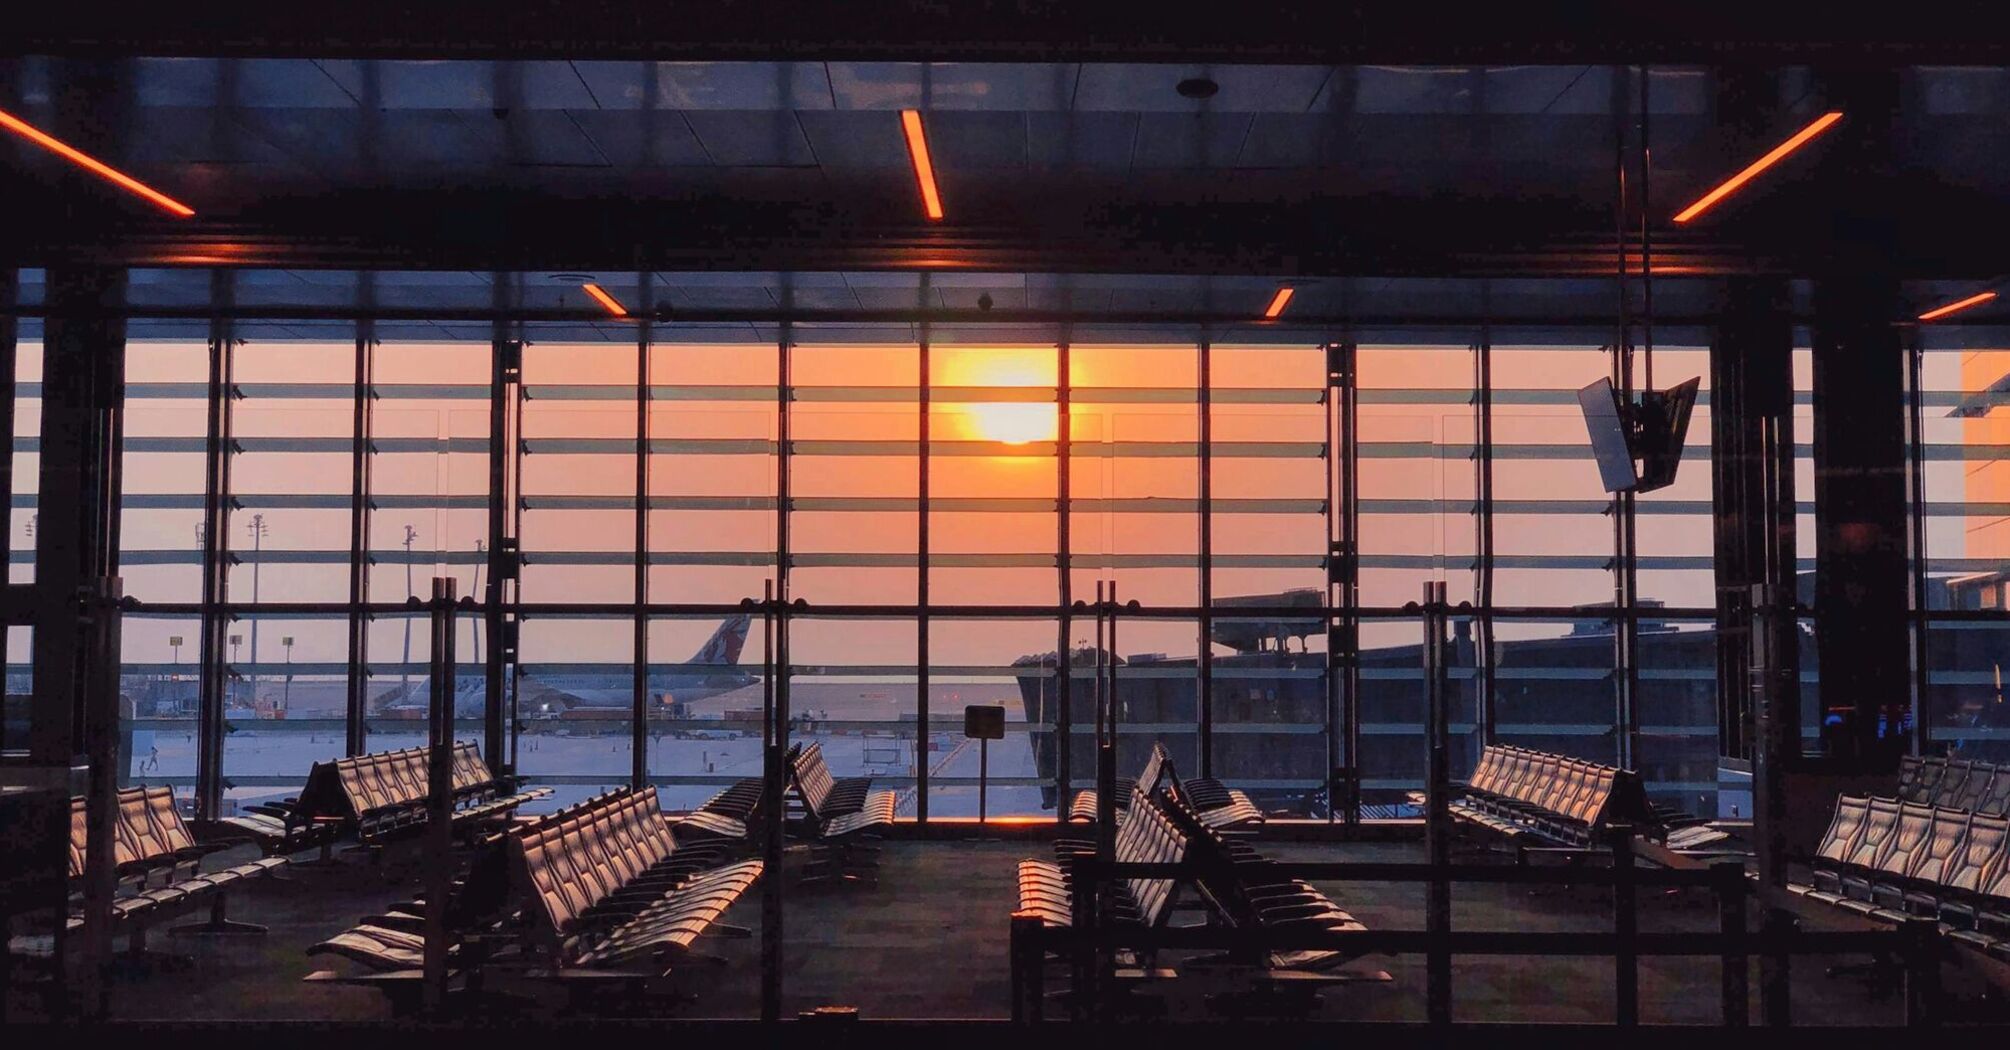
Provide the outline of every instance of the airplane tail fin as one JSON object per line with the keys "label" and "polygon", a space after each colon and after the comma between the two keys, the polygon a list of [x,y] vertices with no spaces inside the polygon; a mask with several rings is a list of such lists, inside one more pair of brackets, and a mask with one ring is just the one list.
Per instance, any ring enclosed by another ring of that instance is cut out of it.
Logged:
{"label": "airplane tail fin", "polygon": [[689,662],[696,664],[737,665],[740,661],[742,650],[750,630],[750,615],[743,613],[726,618]]}

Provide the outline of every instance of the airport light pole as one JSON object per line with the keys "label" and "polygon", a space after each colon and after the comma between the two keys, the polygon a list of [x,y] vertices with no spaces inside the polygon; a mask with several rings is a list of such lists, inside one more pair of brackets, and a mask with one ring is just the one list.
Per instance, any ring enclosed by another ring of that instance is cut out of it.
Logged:
{"label": "airport light pole", "polygon": [[285,712],[290,706],[290,688],[293,678],[293,673],[291,669],[291,655],[295,640],[294,635],[282,636],[282,644],[286,652],[285,663],[286,667],[282,697],[281,712]]}
{"label": "airport light pole", "polygon": [[[475,549],[479,557],[475,563],[473,584],[470,594],[480,601],[486,601],[481,588],[481,573],[486,560],[487,543],[478,538],[475,542]],[[481,646],[481,631],[478,626],[472,633],[473,647],[473,662],[478,664],[482,663]]]}
{"label": "airport light pole", "polygon": [[[401,665],[401,682],[400,695],[404,697],[409,691],[409,668],[411,657],[412,619],[409,615],[404,617],[403,650]],[[407,579],[407,601],[415,597],[411,555],[417,531],[414,525],[408,523],[404,525],[405,574]]]}
{"label": "airport light pole", "polygon": [[[241,634],[229,634],[228,641],[232,651],[231,662],[234,669],[238,663],[239,646],[244,638]],[[236,687],[235,682],[238,676],[233,673],[231,692],[241,698],[241,691]]]}
{"label": "airport light pole", "polygon": [[[255,607],[260,600],[260,573],[262,557],[262,539],[270,531],[262,513],[253,514],[248,529],[254,546],[252,564],[252,601]],[[252,672],[249,676],[254,704],[257,697],[257,682],[256,669],[259,658],[259,619],[254,616],[250,628],[250,641]]]}

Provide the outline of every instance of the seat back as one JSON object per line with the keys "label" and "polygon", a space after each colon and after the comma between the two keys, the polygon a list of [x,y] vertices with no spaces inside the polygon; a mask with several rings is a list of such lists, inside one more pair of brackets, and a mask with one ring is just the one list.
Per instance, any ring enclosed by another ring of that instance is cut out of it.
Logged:
{"label": "seat back", "polygon": [[1141,769],[1135,781],[1134,792],[1144,794],[1150,794],[1156,790],[1162,777],[1171,771],[1170,754],[1162,743],[1155,742],[1146,763]]}
{"label": "seat back", "polygon": [[1937,790],[1939,782],[1946,773],[1946,761],[1941,757],[1926,757],[1919,760],[1916,776],[1908,783],[1901,780],[1899,800],[1909,802],[1924,802],[1931,798]]}
{"label": "seat back", "polygon": [[172,788],[166,785],[143,789],[147,815],[160,838],[176,851],[196,848],[197,843],[185,820],[176,805]]}
{"label": "seat back", "polygon": [[819,822],[824,821],[824,812],[836,783],[823,757],[820,743],[812,743],[798,751],[790,761],[790,773],[799,794],[812,817]]}
{"label": "seat back", "polygon": [[1925,800],[1925,804],[1941,807],[1952,808],[1954,799],[1962,793],[1967,783],[1976,770],[1975,764],[1965,760],[1949,760],[1944,773],[1934,788],[1929,798]]}
{"label": "seat back", "polygon": [[145,790],[136,788],[119,791],[117,797],[118,837],[126,848],[126,855],[119,858],[120,866],[131,864],[150,866],[173,859],[176,848],[171,843],[165,830],[157,825],[151,816]]}
{"label": "seat back", "polygon": [[1891,839],[1899,821],[1901,803],[1896,799],[1873,798],[1869,800],[1867,816],[1863,830],[1842,862],[1860,868],[1875,868]]}
{"label": "seat back", "polygon": [[1969,773],[1958,791],[1944,794],[1941,805],[1945,808],[1974,812],[1989,793],[1996,779],[2003,774],[2000,767],[1982,763],[1972,763]]}
{"label": "seat back", "polygon": [[1838,798],[1832,821],[1816,849],[1816,856],[1839,863],[1845,862],[1860,840],[1866,826],[1869,809],[1869,799],[1861,797],[1843,796]]}
{"label": "seat back", "polygon": [[[1148,794],[1135,799],[1124,829],[1137,828],[1128,856],[1118,854],[1119,858],[1129,862],[1163,864],[1179,863],[1184,861],[1189,840],[1165,810],[1160,800]],[[1168,876],[1128,878],[1126,888],[1138,910],[1140,922],[1149,927],[1159,926],[1170,912],[1178,880]]]}
{"label": "seat back", "polygon": [[1588,825],[1596,825],[1602,822],[1618,781],[1620,771],[1611,767],[1598,767],[1589,789],[1567,815]]}
{"label": "seat back", "polygon": [[1535,769],[1534,756],[1520,748],[1504,748],[1508,752],[1507,765],[1497,793],[1507,798],[1519,798],[1527,782],[1534,774]]}
{"label": "seat back", "polygon": [[1587,764],[1575,759],[1564,758],[1560,760],[1558,774],[1551,781],[1541,796],[1534,800],[1543,809],[1556,813],[1562,813],[1579,789],[1588,783],[1589,769]]}
{"label": "seat back", "polygon": [[1938,883],[1951,861],[1964,847],[1971,815],[1964,811],[1936,807],[1932,813],[1930,830],[1924,845],[1917,853],[1912,863],[1903,873],[1905,877],[1931,883]]}
{"label": "seat back", "polygon": [[296,805],[292,809],[292,816],[303,821],[326,817],[352,817],[356,815],[351,809],[348,794],[343,785],[340,764],[341,759],[333,762],[317,762],[312,765]]}
{"label": "seat back", "polygon": [[1998,767],[1994,775],[1972,808],[1977,812],[1994,816],[2010,816],[2010,767]]}
{"label": "seat back", "polygon": [[68,855],[68,875],[72,878],[80,878],[84,873],[88,847],[88,822],[87,799],[74,796],[70,798],[69,816]]}
{"label": "seat back", "polygon": [[1878,870],[1888,875],[1904,877],[1916,868],[1927,847],[1931,835],[1935,808],[1921,804],[1902,803],[1897,828],[1888,840],[1887,846],[1880,854],[1874,866]]}
{"label": "seat back", "polygon": [[1912,793],[1921,776],[1923,759],[1915,755],[1902,756],[1897,789],[1898,797],[1904,798]]}
{"label": "seat back", "polygon": [[1525,778],[1518,784],[1512,797],[1519,801],[1534,802],[1547,794],[1551,787],[1558,768],[1556,756],[1531,752],[1529,769]]}
{"label": "seat back", "polygon": [[2010,900],[2010,817],[1977,814],[1972,818],[1964,849],[1944,878],[1946,884],[1956,889],[1965,890],[1982,897]]}
{"label": "seat back", "polygon": [[1502,753],[1498,747],[1488,745],[1483,747],[1482,753],[1467,783],[1472,787],[1480,791],[1493,792],[1499,779],[1502,763]]}

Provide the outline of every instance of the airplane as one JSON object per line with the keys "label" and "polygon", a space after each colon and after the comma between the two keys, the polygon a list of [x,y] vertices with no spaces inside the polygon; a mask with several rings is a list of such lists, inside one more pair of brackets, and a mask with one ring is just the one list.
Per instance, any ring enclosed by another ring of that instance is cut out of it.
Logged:
{"label": "airplane", "polygon": [[[681,663],[652,665],[646,677],[647,710],[649,718],[679,718],[688,716],[690,704],[758,683],[760,678],[742,668],[739,661],[750,629],[750,615],[741,612],[725,619],[692,657]],[[518,716],[525,719],[592,717],[598,712],[629,712],[633,704],[633,679],[625,669],[611,668],[605,673],[536,674],[520,679],[517,701]],[[427,682],[416,681],[407,689],[395,691],[375,712],[388,717],[423,717],[429,702]],[[454,698],[457,718],[481,718],[485,694],[481,680],[463,679],[457,683]]]}

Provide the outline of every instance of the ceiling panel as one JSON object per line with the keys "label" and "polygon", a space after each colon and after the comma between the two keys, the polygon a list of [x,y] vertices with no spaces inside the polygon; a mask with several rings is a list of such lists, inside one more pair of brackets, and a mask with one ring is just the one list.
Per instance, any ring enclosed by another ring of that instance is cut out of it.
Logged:
{"label": "ceiling panel", "polygon": [[1023,169],[1028,163],[1028,114],[1016,112],[969,112],[950,111],[931,113],[925,120],[931,154],[938,167],[948,171],[1002,169]]}
{"label": "ceiling panel", "polygon": [[655,108],[729,110],[834,108],[830,85],[823,63],[579,62],[572,65],[603,108],[622,109],[644,108],[653,102]]}
{"label": "ceiling panel", "polygon": [[[909,159],[898,113],[890,111],[860,110],[802,111],[795,116],[813,151],[816,161],[825,168],[835,170],[906,169]],[[930,127],[931,147],[935,144],[935,129]]]}
{"label": "ceiling panel", "polygon": [[1133,161],[1135,168],[1209,168],[1236,165],[1253,116],[1248,113],[1155,113],[1142,114]]}
{"label": "ceiling panel", "polygon": [[794,112],[769,110],[747,111],[694,110],[684,114],[712,163],[727,167],[754,166],[809,166],[817,162]]}
{"label": "ceiling panel", "polygon": [[596,107],[596,101],[568,61],[379,61],[321,60],[321,67],[355,99],[368,99],[373,77],[378,105],[389,108],[446,109],[497,107],[551,109],[575,109]]}
{"label": "ceiling panel", "polygon": [[[1312,103],[1329,75],[1329,66],[1214,66],[1163,64],[1093,64],[1083,66],[1073,102],[1077,110],[1197,112],[1304,112]],[[1220,86],[1217,94],[1203,101],[1180,96],[1176,87],[1183,79],[1208,76]]]}
{"label": "ceiling panel", "polygon": [[849,109],[1051,110],[1068,109],[1073,97],[1080,66],[1069,64],[943,63],[866,63],[828,62],[829,82],[838,107]]}
{"label": "ceiling panel", "polygon": [[1108,172],[1128,171],[1138,132],[1139,115],[1134,113],[1102,112],[1035,113],[1027,114],[1027,147],[1029,164],[1036,169],[1093,169]]}
{"label": "ceiling panel", "polygon": [[661,110],[639,111],[583,110],[565,114],[609,163],[619,167],[696,167],[709,165],[711,161],[682,112]]}

